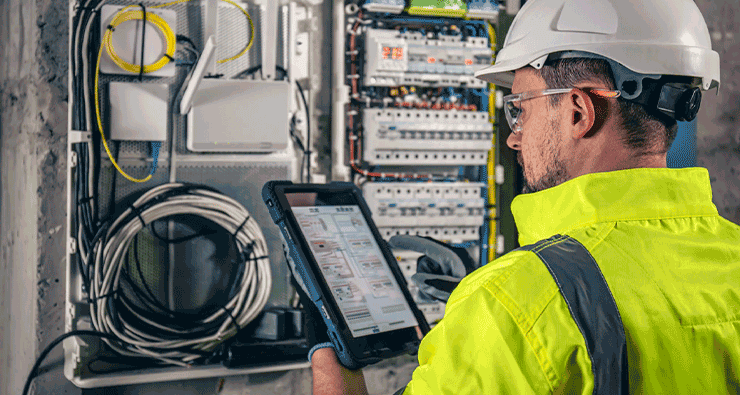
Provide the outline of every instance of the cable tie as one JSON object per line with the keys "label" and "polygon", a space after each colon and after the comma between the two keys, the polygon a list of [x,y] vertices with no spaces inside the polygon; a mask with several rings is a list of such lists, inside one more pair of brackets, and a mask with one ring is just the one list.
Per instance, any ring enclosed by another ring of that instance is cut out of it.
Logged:
{"label": "cable tie", "polygon": [[141,223],[143,228],[146,228],[147,225],[144,220],[140,212],[136,206],[130,205],[129,207],[136,215],[139,219]]}
{"label": "cable tie", "polygon": [[120,289],[116,289],[116,290],[110,292],[106,294],[99,296],[95,298],[89,299],[89,302],[90,304],[95,303],[100,300],[108,298],[112,296],[115,296],[120,293]]}
{"label": "cable tie", "polygon": [[[241,224],[240,224],[232,235],[232,236],[236,238],[237,235],[250,218],[250,217],[248,214],[247,216]],[[252,242],[251,244],[253,244]]]}
{"label": "cable tie", "polygon": [[115,29],[112,25],[108,25],[107,28],[107,30],[110,30],[111,32],[115,31]]}
{"label": "cable tie", "polygon": [[142,9],[143,20],[142,23],[142,33],[141,54],[140,63],[139,78],[140,83],[143,78],[144,70],[144,66],[145,44],[145,35],[146,29],[147,15],[146,8],[143,3],[139,3],[139,5]]}
{"label": "cable tie", "polygon": [[167,58],[171,61],[172,61],[176,60],[171,56],[170,55],[165,53],[163,56]]}
{"label": "cable tie", "polygon": [[252,260],[253,259],[249,257],[254,251],[255,241],[251,241],[245,246],[243,251],[241,251],[241,257],[244,263],[245,263]]}
{"label": "cable tie", "polygon": [[235,335],[239,333],[242,329],[240,325],[238,323],[236,319],[233,314],[233,309],[231,310],[226,309],[225,305],[220,308],[225,311],[232,320],[232,323],[237,327],[237,331]]}

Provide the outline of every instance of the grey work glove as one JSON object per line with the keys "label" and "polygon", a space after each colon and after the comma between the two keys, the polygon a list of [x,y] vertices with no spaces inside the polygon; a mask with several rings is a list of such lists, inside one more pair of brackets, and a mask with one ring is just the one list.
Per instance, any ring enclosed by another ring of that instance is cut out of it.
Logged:
{"label": "grey work glove", "polygon": [[464,248],[456,248],[431,238],[425,237],[402,235],[396,235],[389,240],[389,244],[392,248],[416,251],[423,254],[417,261],[417,273],[410,278],[418,285],[421,295],[440,301],[447,302],[451,293],[463,278],[469,273],[473,271],[475,266],[473,260]]}

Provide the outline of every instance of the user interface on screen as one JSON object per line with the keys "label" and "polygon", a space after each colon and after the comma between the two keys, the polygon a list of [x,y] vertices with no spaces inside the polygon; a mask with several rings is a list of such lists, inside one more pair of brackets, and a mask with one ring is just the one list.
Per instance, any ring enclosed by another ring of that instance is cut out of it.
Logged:
{"label": "user interface on screen", "polygon": [[312,206],[292,207],[293,212],[317,262],[346,321],[353,337],[359,337],[419,325],[386,261],[358,205],[328,205],[326,206]]}

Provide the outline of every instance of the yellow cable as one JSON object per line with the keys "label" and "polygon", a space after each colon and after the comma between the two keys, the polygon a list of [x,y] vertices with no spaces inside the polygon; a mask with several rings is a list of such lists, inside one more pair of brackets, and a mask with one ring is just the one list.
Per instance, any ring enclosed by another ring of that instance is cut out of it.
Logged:
{"label": "yellow cable", "polygon": [[[496,159],[495,155],[496,135],[494,132],[492,142],[493,149],[489,151],[487,163],[487,180],[489,203],[491,205],[497,205],[496,196],[496,185],[495,181],[496,175]],[[488,254],[488,262],[493,261],[496,257],[497,231],[497,222],[494,215],[489,221]],[[488,84],[489,91],[488,106],[490,122],[495,123],[496,111],[495,90],[496,88],[494,84]],[[496,41],[496,33],[491,23],[487,22],[490,45],[495,59]]]}
{"label": "yellow cable", "polygon": [[[112,43],[112,34],[116,27],[125,22],[144,19],[144,12],[141,10],[122,11],[135,6],[128,6],[117,13],[109,25],[103,37],[102,42],[111,60],[120,68],[131,73],[137,74],[141,72],[141,66],[127,62],[118,56]],[[150,73],[159,70],[169,63],[175,56],[176,37],[174,32],[164,19],[154,13],[146,12],[146,20],[151,23],[160,30],[164,37],[166,42],[166,47],[164,55],[157,61],[149,65],[144,65],[143,73]]]}
{"label": "yellow cable", "polygon": [[229,58],[216,61],[219,64],[234,60],[242,56],[252,47],[254,40],[254,25],[251,17],[246,10],[237,4],[230,0],[220,0],[230,4],[238,8],[247,18],[249,22],[250,28],[250,39],[245,48],[238,54]]}
{"label": "yellow cable", "polygon": [[95,107],[97,122],[100,131],[103,144],[107,154],[112,163],[119,172],[121,174],[127,179],[133,182],[146,182],[152,178],[152,174],[149,174],[145,179],[138,179],[134,178],[123,171],[113,157],[108,146],[103,130],[99,102],[99,85],[100,63],[104,47],[104,43],[101,43],[97,60],[94,84]]}
{"label": "yellow cable", "polygon": [[[131,73],[136,74],[140,73],[141,66],[129,63],[125,61],[118,56],[112,43],[112,31],[119,25],[125,22],[135,20],[143,20],[144,13],[140,10],[125,11],[130,8],[137,7],[137,5],[132,5],[123,8],[115,15],[104,35],[103,40],[107,53],[114,63],[122,69]],[[144,73],[150,73],[159,70],[171,61],[174,57],[176,46],[176,37],[170,26],[158,15],[154,13],[146,12],[146,19],[155,25],[162,33],[165,38],[166,44],[165,54],[156,62],[150,65],[144,65]],[[229,58],[218,60],[217,63],[222,64],[237,59],[245,54],[253,46],[254,40],[254,24],[248,12],[242,7],[231,0],[220,0],[232,5],[237,8],[247,17],[250,28],[250,38],[244,49],[239,53]],[[177,0],[152,7],[149,7],[153,9],[161,8],[185,2],[193,1],[191,0]]]}
{"label": "yellow cable", "polygon": [[[250,38],[245,48],[241,52],[236,55],[229,58],[223,59],[217,61],[219,64],[234,60],[244,55],[252,46],[254,42],[254,24],[252,19],[249,13],[242,7],[236,3],[231,0],[220,0],[232,5],[240,10],[247,18],[249,23],[250,29]],[[192,1],[193,0],[176,0],[174,1],[151,7],[152,8],[161,8],[181,3]]]}

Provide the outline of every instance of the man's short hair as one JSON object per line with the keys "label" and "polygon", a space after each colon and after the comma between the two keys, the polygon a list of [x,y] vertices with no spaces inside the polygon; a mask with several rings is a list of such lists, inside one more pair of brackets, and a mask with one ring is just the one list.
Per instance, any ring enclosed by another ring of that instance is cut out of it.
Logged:
{"label": "man's short hair", "polygon": [[[655,154],[664,154],[669,150],[677,135],[677,121],[657,111],[649,111],[645,106],[618,97],[618,115],[621,119],[621,125],[625,133],[621,141],[629,148],[634,150],[640,156]],[[552,61],[547,63],[538,71],[549,89],[568,88],[585,81],[604,84],[610,89],[615,89],[615,84],[609,63],[602,59],[578,58],[566,58]],[[564,96],[560,95],[554,95],[549,98],[551,107],[557,105]]]}

